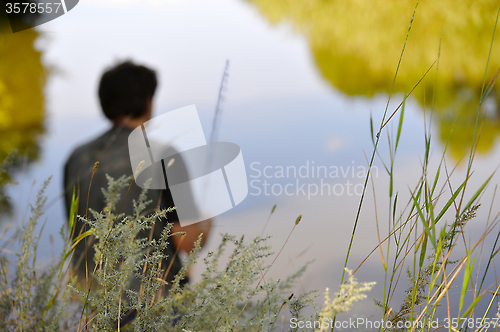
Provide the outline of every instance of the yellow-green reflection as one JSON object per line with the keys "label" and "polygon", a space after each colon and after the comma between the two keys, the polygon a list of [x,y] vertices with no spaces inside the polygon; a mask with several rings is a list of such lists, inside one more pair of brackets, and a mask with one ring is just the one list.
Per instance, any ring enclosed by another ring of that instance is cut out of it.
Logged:
{"label": "yellow-green reflection", "polygon": [[[17,150],[17,156],[28,157],[22,160],[32,161],[38,158],[39,148],[37,140],[39,136],[43,131],[44,109],[44,97],[43,90],[46,79],[46,72],[41,61],[41,52],[35,48],[35,42],[39,36],[38,31],[31,29],[13,34],[7,20],[4,16],[0,16],[0,162],[14,150]],[[0,208],[5,206],[6,202],[0,202]]]}
{"label": "yellow-green reflection", "polygon": [[[314,59],[321,74],[331,85],[349,95],[371,96],[377,93],[389,93],[398,61],[415,5],[415,1],[401,0],[375,1],[365,0],[248,0],[254,3],[263,15],[272,23],[289,22],[299,31],[307,36]],[[442,139],[446,141],[455,118],[459,115],[450,144],[451,153],[458,157],[469,149],[475,125],[475,117],[499,4],[498,1],[479,0],[469,1],[440,0],[436,1],[420,1],[395,86],[395,91],[403,92],[413,86],[438,57],[440,38],[442,34],[441,52],[436,90],[435,115]],[[496,101],[483,126],[479,151],[488,152],[500,131],[498,116],[500,84],[492,92]],[[423,105],[432,105],[435,76],[435,71],[430,73],[420,89],[414,91],[414,97]],[[493,45],[487,78],[489,82],[500,65],[500,43],[498,39]]]}

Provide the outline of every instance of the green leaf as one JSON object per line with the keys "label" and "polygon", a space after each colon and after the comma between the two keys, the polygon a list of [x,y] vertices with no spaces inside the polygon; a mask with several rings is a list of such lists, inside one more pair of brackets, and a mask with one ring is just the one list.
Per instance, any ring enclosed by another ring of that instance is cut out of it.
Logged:
{"label": "green leaf", "polygon": [[425,153],[425,164],[428,165],[429,157],[430,153],[431,135],[427,136],[429,137],[426,136]]}
{"label": "green leaf", "polygon": [[436,175],[431,191],[431,196],[433,196],[434,192],[438,182],[440,175],[441,167],[442,163],[441,161],[437,170]]}
{"label": "green leaf", "polygon": [[396,152],[399,142],[402,129],[404,114],[405,110],[405,106],[407,97],[406,98],[407,94],[405,90],[405,97],[403,101],[401,113],[400,115],[398,127],[394,151]]}
{"label": "green leaf", "polygon": [[493,78],[489,83],[483,94],[481,98],[480,104],[482,104],[484,102],[491,91],[493,87],[500,72],[500,67],[499,69]]}
{"label": "green leaf", "polygon": [[431,233],[430,230],[429,226],[426,221],[421,209],[418,201],[413,194],[412,192],[411,194],[414,201],[414,205],[412,205],[416,208],[420,218],[424,226],[426,234],[431,241],[431,245],[432,244],[435,251],[437,251],[437,247],[435,239]]}
{"label": "green leaf", "polygon": [[464,187],[466,182],[464,181],[458,189],[457,189],[449,200],[436,218],[434,222],[435,225],[443,216],[451,205],[455,200],[458,195]]}
{"label": "green leaf", "polygon": [[466,292],[471,278],[472,272],[473,267],[475,262],[475,257],[472,263],[471,265],[470,262],[470,252],[468,252],[467,255],[466,267],[465,269],[463,281],[462,286],[460,301],[459,309],[459,313],[461,312],[465,295]]}
{"label": "green leaf", "polygon": [[94,231],[91,229],[82,234],[81,234],[74,240],[72,245],[71,247],[66,253],[63,258],[63,263],[61,264],[61,268],[58,277],[59,278],[62,272],[63,267],[66,260],[73,251],[79,242],[86,237],[90,235],[94,234]]}
{"label": "green leaf", "polygon": [[374,129],[373,124],[373,116],[374,115],[370,114],[370,127],[372,143],[375,145]]}
{"label": "green leaf", "polygon": [[462,214],[468,209],[483,191],[495,173],[495,171],[475,193],[467,204],[462,211]]}
{"label": "green leaf", "polygon": [[76,196],[76,192],[75,187],[73,187],[73,191],[71,203],[69,218],[69,238],[71,238],[71,237],[75,223],[79,199],[80,198]]}
{"label": "green leaf", "polygon": [[396,193],[393,205],[393,223],[396,219],[396,213],[397,203],[398,197],[398,193]]}
{"label": "green leaf", "polygon": [[426,252],[427,246],[427,241],[428,237],[425,233],[423,241],[422,246],[419,263],[419,270],[422,268],[425,261]]}
{"label": "green leaf", "polygon": [[476,298],[469,307],[466,311],[461,317],[461,318],[465,318],[474,308],[476,305],[481,299],[483,294],[478,295]]}

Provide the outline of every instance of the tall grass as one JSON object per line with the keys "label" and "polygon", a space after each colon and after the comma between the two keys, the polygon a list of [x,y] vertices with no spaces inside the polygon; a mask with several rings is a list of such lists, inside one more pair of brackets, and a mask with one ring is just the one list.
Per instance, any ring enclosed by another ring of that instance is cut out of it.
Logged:
{"label": "tall grass", "polygon": [[[225,234],[220,245],[216,251],[208,253],[204,259],[205,268],[201,282],[180,286],[189,268],[196,262],[201,240],[201,236],[179,272],[170,284],[164,279],[166,267],[160,265],[165,256],[164,251],[172,236],[182,236],[182,233],[170,233],[171,224],[164,229],[160,239],[150,241],[137,235],[142,231],[150,229],[158,218],[164,218],[168,210],[159,211],[147,216],[142,213],[151,202],[147,200],[147,188],[134,203],[135,214],[131,216],[119,214],[115,206],[121,199],[119,192],[130,184],[131,179],[124,176],[118,179],[108,178],[109,186],[104,192],[107,205],[103,212],[92,211],[92,217],[78,216],[88,225],[88,230],[70,242],[72,229],[61,228],[61,235],[65,240],[65,251],[57,261],[42,269],[35,267],[38,238],[34,231],[43,212],[45,201],[44,191],[49,182],[45,182],[38,194],[35,205],[31,209],[31,216],[25,226],[15,237],[19,237],[21,250],[17,257],[15,279],[9,280],[7,256],[3,256],[1,262],[2,272],[0,302],[0,327],[2,331],[118,331],[123,330],[146,331],[272,331],[280,326],[279,315],[287,310],[293,319],[304,320],[303,309],[313,304],[314,292],[297,295],[293,293],[295,283],[305,271],[305,266],[284,280],[263,279],[271,265],[264,262],[272,253],[266,244],[267,238],[258,237],[250,241]],[[74,277],[67,277],[76,243],[86,238],[94,239],[96,272],[86,280],[76,281]],[[322,312],[323,317],[333,310],[340,312],[347,310],[356,301],[363,297],[363,292],[372,288],[370,284],[358,283],[351,279],[351,284],[342,288]],[[229,262],[224,267],[220,262],[221,258],[230,247]],[[140,282],[139,289],[130,286],[138,278]],[[97,286],[94,291],[89,290],[94,277]],[[291,225],[292,230],[299,225],[300,217]],[[308,320],[317,320],[318,313],[314,313]]]}
{"label": "tall grass", "polygon": [[[500,231],[491,250],[486,268],[482,273],[476,264],[477,249],[482,251],[486,237],[498,228],[498,216],[488,223],[483,234],[476,243],[468,244],[465,233],[467,224],[474,218],[481,205],[479,201],[495,173],[489,175],[478,188],[471,189],[472,166],[481,131],[482,107],[497,78],[498,72],[486,86],[489,58],[486,63],[483,87],[477,110],[475,131],[468,159],[466,175],[458,187],[453,187],[446,162],[447,142],[436,169],[431,170],[431,135],[430,124],[425,123],[424,150],[420,179],[416,185],[409,189],[410,200],[401,208],[400,193],[394,191],[395,171],[394,166],[403,126],[406,101],[409,96],[422,81],[434,64],[429,69],[404,98],[396,110],[387,118],[388,109],[392,94],[392,89],[379,127],[375,134],[373,119],[369,119],[374,149],[368,162],[369,170],[374,162],[375,156],[379,156],[389,177],[388,192],[389,197],[387,237],[381,240],[376,206],[375,213],[379,244],[368,256],[354,272],[358,270],[374,252],[380,251],[384,281],[383,298],[374,301],[382,310],[382,318],[395,324],[399,322],[415,322],[424,323],[423,328],[419,328],[417,324],[408,328],[392,328],[398,330],[431,330],[438,327],[454,330],[484,330],[492,327],[486,316],[491,315],[492,305],[498,293],[499,287],[494,292],[481,289],[494,257],[499,252],[496,248]],[[386,130],[389,150],[389,160],[385,161],[379,148],[380,135],[399,110],[400,112],[396,133]],[[391,304],[404,269],[410,283],[400,309],[395,309]],[[347,267],[353,243],[370,178],[368,173],[358,208],[344,266]],[[456,286],[460,283],[459,308],[457,313],[452,313],[450,303],[450,289]],[[488,292],[494,295],[484,313],[475,313],[474,309]],[[396,80],[400,64],[415,16],[418,5],[417,1],[410,23],[394,78],[393,85]],[[443,298],[447,301],[447,317],[436,317],[437,308],[442,305]],[[437,54],[436,74],[432,101],[435,96],[439,69],[440,45]],[[465,254],[453,261],[452,254],[461,243]],[[471,303],[465,304],[465,295],[470,292],[474,295]],[[424,324],[437,319],[440,324],[432,327]],[[474,272],[481,281],[479,287],[472,277]],[[372,179],[375,207],[376,203],[375,187]],[[494,30],[490,47],[490,56],[495,34]],[[452,214],[451,222],[444,221]],[[492,201],[489,213],[494,206]],[[456,326],[453,319],[459,322]],[[465,194],[472,190],[472,194]]]}

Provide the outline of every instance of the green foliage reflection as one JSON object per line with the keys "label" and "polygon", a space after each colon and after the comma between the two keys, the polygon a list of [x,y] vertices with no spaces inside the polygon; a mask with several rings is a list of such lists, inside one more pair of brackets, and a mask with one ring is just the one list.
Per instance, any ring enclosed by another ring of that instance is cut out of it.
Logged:
{"label": "green foliage reflection", "polygon": [[[372,96],[378,93],[389,93],[405,36],[416,2],[396,0],[383,1],[353,0],[346,1],[336,0],[250,0],[271,23],[289,22],[308,39],[312,55],[321,74],[331,85],[348,95],[355,96]],[[460,157],[469,149],[475,125],[476,114],[499,3],[491,0],[460,1],[440,0],[419,3],[395,87],[395,92],[403,92],[417,82],[431,64],[438,59],[439,44],[441,38],[441,48],[435,100],[435,118],[438,124],[441,139],[446,142],[455,119],[455,125],[450,144],[451,153],[456,157]],[[478,150],[482,152],[489,152],[500,132],[499,110],[500,100],[500,85],[496,85],[492,92]],[[423,107],[432,105],[435,79],[431,73],[413,95]],[[500,43],[498,39],[493,45],[487,78],[491,79],[500,66]]]}
{"label": "green foliage reflection", "polygon": [[[40,51],[36,49],[35,44],[39,34],[34,28],[13,34],[5,16],[0,16],[0,159],[5,159],[12,151],[17,150],[17,156],[26,156],[28,162],[36,160],[39,154],[38,137],[44,130],[43,122],[44,118],[44,95],[43,90],[46,79],[46,70],[42,64]],[[0,207],[6,208],[6,201],[2,201]],[[14,165],[19,164],[19,159]]]}

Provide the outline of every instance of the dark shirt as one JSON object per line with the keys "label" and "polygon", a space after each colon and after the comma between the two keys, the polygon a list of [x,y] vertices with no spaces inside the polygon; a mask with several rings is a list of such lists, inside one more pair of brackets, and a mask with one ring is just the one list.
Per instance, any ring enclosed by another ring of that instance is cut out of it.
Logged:
{"label": "dark shirt", "polygon": [[[88,208],[102,213],[106,202],[101,188],[108,188],[108,181],[105,174],[117,179],[123,175],[129,176],[133,174],[129,157],[128,142],[128,137],[132,129],[117,126],[112,128],[97,138],[75,149],[69,158],[65,166],[64,175],[65,203],[67,216],[69,212],[74,187],[79,198],[78,214],[84,216],[88,200]],[[128,186],[120,191],[120,199],[116,204],[114,212],[116,215],[121,206],[120,213],[133,216],[134,214],[133,199],[137,201],[142,189],[133,182],[127,195]],[[147,199],[152,201],[142,213],[148,215],[154,212],[158,207],[162,209],[174,206],[169,190],[148,190]],[[168,284],[182,267],[181,263],[175,252],[174,244],[169,244],[165,252],[169,257],[162,262],[162,268],[165,272],[173,257],[173,262],[166,280]],[[82,240],[76,247],[73,262],[79,276],[85,275],[85,244]],[[162,231],[167,222],[179,222],[175,211],[174,211],[167,214],[167,221],[163,219],[157,220],[153,229],[153,239],[159,239]],[[91,245],[87,245],[87,260],[89,272],[94,270],[94,257],[95,251]],[[84,224],[77,219],[73,238],[77,237]],[[100,163],[93,177],[89,194],[89,187],[93,168],[96,161]],[[150,238],[150,229],[138,236]],[[133,289],[137,288],[137,280],[135,280],[132,287]],[[87,217],[92,218],[92,213],[88,210]],[[176,160],[176,163],[181,163],[185,166],[182,160]]]}

